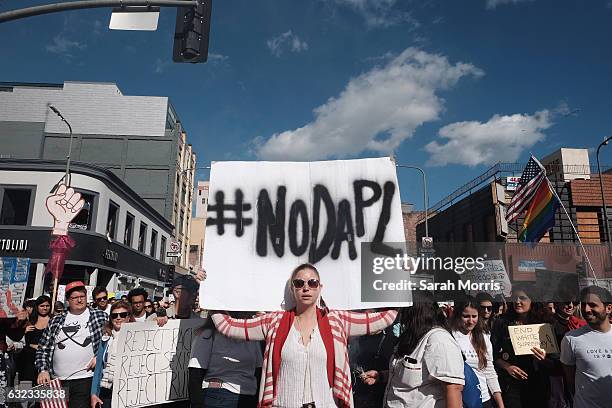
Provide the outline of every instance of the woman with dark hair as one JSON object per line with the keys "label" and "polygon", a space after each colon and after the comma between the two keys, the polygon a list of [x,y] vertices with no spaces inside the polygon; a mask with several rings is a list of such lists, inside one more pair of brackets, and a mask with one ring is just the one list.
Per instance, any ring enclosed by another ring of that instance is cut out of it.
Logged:
{"label": "woman with dark hair", "polygon": [[492,346],[486,325],[481,316],[481,302],[468,295],[464,300],[455,303],[455,312],[450,323],[453,336],[458,343],[466,359],[465,361],[474,371],[480,383],[481,399],[483,403],[483,408],[493,407],[491,399],[491,392],[498,408],[504,408],[498,377],[494,367]]}
{"label": "woman with dark hair", "polygon": [[402,311],[405,330],[400,337],[396,352],[392,358],[388,371],[369,371],[363,374],[364,383],[372,385],[380,381],[387,382],[384,400],[384,408],[462,408],[462,393],[464,382],[464,364],[459,346],[447,329],[443,313],[432,300],[425,299]]}
{"label": "woman with dark hair", "polygon": [[17,370],[19,374],[20,382],[31,381],[34,386],[37,378],[37,373],[34,365],[37,350],[39,346],[39,342],[44,330],[48,327],[50,318],[51,304],[51,299],[45,295],[41,295],[33,303],[32,310],[25,328],[24,342],[25,344],[23,349],[19,355],[17,362]]}
{"label": "woman with dark hair", "polygon": [[123,323],[134,322],[131,306],[128,302],[121,300],[113,304],[110,309],[109,319],[104,328],[104,334],[102,338],[97,352],[95,369],[92,381],[91,390],[91,408],[99,408],[101,404],[105,408],[109,408],[111,404],[113,378],[116,364],[115,360],[117,352],[117,343],[114,341]]}
{"label": "woman with dark hair", "polygon": [[259,399],[259,407],[291,408],[310,407],[326,408],[335,407],[347,408],[353,406],[347,342],[349,336],[359,336],[377,332],[392,324],[397,314],[396,310],[369,313],[333,310],[320,307],[322,286],[318,270],[312,264],[303,264],[294,269],[288,282],[295,304],[291,310],[266,313],[251,319],[237,319],[221,313],[212,313],[212,318],[219,332],[229,337],[243,340],[266,341]]}
{"label": "woman with dark hair", "polygon": [[544,350],[535,347],[531,349],[533,355],[515,355],[510,336],[508,327],[512,326],[543,323],[547,322],[543,304],[535,301],[538,297],[538,292],[535,285],[515,283],[512,289],[512,301],[509,311],[495,322],[492,332],[493,353],[494,359],[499,371],[503,400],[506,408],[538,408],[547,407],[550,394],[550,383],[541,361],[547,358]]}

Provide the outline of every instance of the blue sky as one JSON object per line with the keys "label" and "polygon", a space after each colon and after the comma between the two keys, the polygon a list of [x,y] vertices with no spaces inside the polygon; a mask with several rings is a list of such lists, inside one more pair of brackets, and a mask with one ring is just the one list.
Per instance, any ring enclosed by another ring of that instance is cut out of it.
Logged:
{"label": "blue sky", "polygon": [[[0,24],[0,80],[20,82],[107,81],[118,83],[124,94],[169,96],[186,128],[201,165],[214,160],[305,160],[383,156],[394,151],[399,163],[424,166],[430,178],[430,200],[432,204],[499,161],[526,161],[530,151],[540,158],[562,146],[595,148],[604,136],[612,134],[612,0],[480,0],[446,1],[373,0],[257,0],[217,0],[214,4],[208,64],[174,64],[171,60],[175,9],[163,8],[157,32],[124,32],[108,30],[109,9],[85,10],[42,16]],[[422,207],[420,177],[415,171],[399,170],[402,199]],[[0,2],[0,12],[45,2],[9,0]],[[601,162],[612,165],[612,151],[603,151]]]}

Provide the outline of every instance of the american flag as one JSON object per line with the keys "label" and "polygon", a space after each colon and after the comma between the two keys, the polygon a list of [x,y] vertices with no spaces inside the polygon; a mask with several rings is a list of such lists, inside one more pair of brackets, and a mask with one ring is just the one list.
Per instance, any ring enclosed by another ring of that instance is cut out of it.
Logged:
{"label": "american flag", "polygon": [[506,219],[508,223],[514,221],[528,206],[540,185],[546,178],[546,171],[540,162],[535,157],[531,156],[523,172],[514,195],[512,198],[506,214]]}
{"label": "american flag", "polygon": [[[58,398],[54,398],[41,401],[41,408],[68,408],[67,399],[65,398],[62,399]],[[55,378],[45,385],[52,390],[56,390],[59,392],[62,388],[61,382],[59,378]]]}

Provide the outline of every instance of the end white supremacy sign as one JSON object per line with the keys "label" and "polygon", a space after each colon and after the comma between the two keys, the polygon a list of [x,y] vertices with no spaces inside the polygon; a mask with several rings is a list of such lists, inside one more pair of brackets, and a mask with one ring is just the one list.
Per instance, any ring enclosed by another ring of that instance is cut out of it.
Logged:
{"label": "end white supremacy sign", "polygon": [[301,263],[310,262],[320,271],[324,299],[329,307],[341,309],[358,309],[377,306],[372,303],[361,303],[361,242],[405,243],[405,238],[395,163],[389,158],[309,162],[216,162],[211,168],[209,201],[204,252],[204,266],[207,272],[207,278],[200,287],[200,303],[203,308],[226,310],[278,310],[283,308],[287,281],[292,270]]}

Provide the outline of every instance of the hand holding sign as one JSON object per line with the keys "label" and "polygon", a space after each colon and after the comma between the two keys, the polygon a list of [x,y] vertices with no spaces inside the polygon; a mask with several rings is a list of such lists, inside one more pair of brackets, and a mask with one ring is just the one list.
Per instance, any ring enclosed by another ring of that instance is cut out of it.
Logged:
{"label": "hand holding sign", "polygon": [[76,192],[70,187],[68,187],[64,184],[60,184],[58,188],[53,195],[49,196],[46,201],[46,205],[47,209],[54,219],[53,235],[67,235],[68,225],[78,214],[84,205],[84,201],[81,197],[80,193]]}
{"label": "hand holding sign", "polygon": [[543,324],[538,324],[510,326],[508,328],[512,344],[516,355],[526,355],[533,354],[537,359],[541,360],[545,359],[547,354],[556,354],[560,353],[556,338],[550,324],[547,323]]}

